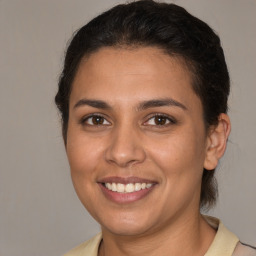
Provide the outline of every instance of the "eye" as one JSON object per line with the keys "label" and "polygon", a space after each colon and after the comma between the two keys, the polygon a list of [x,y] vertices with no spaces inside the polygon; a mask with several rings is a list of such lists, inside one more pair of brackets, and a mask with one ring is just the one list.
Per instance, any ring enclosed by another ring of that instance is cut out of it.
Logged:
{"label": "eye", "polygon": [[94,126],[97,126],[110,125],[110,122],[106,120],[103,116],[99,115],[91,115],[89,116],[85,118],[83,118],[82,123],[82,124]]}
{"label": "eye", "polygon": [[176,123],[173,119],[165,115],[161,114],[158,114],[153,116],[145,122],[146,125],[157,126],[167,126],[167,125]]}

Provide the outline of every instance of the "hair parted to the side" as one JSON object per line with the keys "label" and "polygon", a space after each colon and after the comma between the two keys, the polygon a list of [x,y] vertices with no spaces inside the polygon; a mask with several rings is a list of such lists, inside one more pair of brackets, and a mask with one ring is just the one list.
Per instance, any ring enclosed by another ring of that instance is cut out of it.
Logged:
{"label": "hair parted to the side", "polygon": [[[69,116],[69,98],[71,91],[74,78],[79,65],[82,59],[97,51],[103,47],[138,47],[151,46],[156,47],[162,50],[167,54],[181,59],[186,65],[191,73],[193,80],[192,86],[194,91],[199,97],[202,103],[206,129],[213,125],[217,125],[219,114],[227,112],[227,103],[230,87],[230,81],[223,51],[219,38],[213,30],[204,22],[188,13],[185,9],[174,4],[161,3],[150,0],[142,0],[118,5],[96,17],[76,32],[68,47],[65,58],[63,70],[60,76],[57,94],[55,100],[57,106],[61,114],[62,122],[62,130],[64,141],[66,144],[67,131]],[[209,208],[215,204],[218,192],[217,188],[217,184],[214,176],[215,170],[204,170],[202,180],[200,204],[201,208]]]}

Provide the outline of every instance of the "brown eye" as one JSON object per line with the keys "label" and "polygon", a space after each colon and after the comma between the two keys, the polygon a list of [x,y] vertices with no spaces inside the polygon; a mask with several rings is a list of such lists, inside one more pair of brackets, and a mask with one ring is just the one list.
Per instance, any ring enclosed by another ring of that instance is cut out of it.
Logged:
{"label": "brown eye", "polygon": [[170,117],[164,115],[158,114],[153,116],[146,122],[145,121],[145,125],[154,126],[166,126],[171,124],[175,124],[176,122]]}
{"label": "brown eye", "polygon": [[90,116],[83,120],[82,123],[87,125],[94,126],[106,125],[110,125],[110,123],[103,117],[99,115],[93,115],[91,116]]}
{"label": "brown eye", "polygon": [[92,117],[92,123],[95,125],[102,125],[104,122],[104,118],[100,116],[96,116]]}
{"label": "brown eye", "polygon": [[167,121],[167,117],[161,116],[156,116],[154,119],[155,124],[158,125],[165,125],[168,120]]}

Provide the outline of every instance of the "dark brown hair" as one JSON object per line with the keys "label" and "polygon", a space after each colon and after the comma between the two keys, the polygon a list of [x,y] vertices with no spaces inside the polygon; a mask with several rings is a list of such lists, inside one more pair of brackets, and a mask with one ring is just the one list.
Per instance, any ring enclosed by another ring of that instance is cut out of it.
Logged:
{"label": "dark brown hair", "polygon": [[[219,38],[213,30],[204,22],[188,13],[185,9],[174,4],[160,3],[150,0],[142,0],[124,4],[118,5],[96,17],[76,32],[68,47],[65,58],[64,67],[59,80],[59,86],[55,101],[62,118],[62,131],[65,144],[66,142],[67,131],[69,115],[69,98],[74,78],[79,65],[83,57],[87,57],[98,50],[103,47],[135,47],[152,46],[162,49],[165,53],[182,59],[193,76],[193,82],[192,86],[194,91],[199,97],[202,103],[205,123],[207,129],[211,126],[217,124],[219,115],[227,112],[227,103],[230,87],[230,81],[223,51]],[[204,170],[202,178],[202,182],[200,203],[201,207],[208,208],[215,204],[217,195],[217,185],[214,175],[215,170]]]}

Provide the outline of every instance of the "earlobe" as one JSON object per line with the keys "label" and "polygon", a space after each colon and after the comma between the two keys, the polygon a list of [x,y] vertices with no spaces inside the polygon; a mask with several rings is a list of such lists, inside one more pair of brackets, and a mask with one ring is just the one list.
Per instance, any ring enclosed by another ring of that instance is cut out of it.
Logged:
{"label": "earlobe", "polygon": [[206,154],[204,164],[204,168],[208,170],[212,170],[216,168],[219,160],[223,155],[225,151],[228,138],[229,135],[231,130],[231,126],[229,116],[223,113],[219,116],[218,120],[218,124],[210,128],[208,138],[207,137]]}

